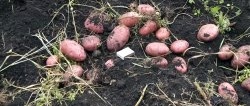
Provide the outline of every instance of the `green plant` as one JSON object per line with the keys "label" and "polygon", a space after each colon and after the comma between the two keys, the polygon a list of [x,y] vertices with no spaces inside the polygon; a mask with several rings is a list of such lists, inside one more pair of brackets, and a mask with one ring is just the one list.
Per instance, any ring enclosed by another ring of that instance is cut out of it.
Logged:
{"label": "green plant", "polygon": [[245,68],[238,73],[241,75],[239,75],[237,80],[235,80],[241,82],[250,77],[250,67],[247,67]]}

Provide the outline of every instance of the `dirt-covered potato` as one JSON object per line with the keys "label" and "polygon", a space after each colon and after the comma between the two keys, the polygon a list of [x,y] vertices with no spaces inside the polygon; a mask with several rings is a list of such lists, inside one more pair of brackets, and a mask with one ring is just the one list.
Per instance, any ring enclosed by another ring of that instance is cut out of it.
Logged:
{"label": "dirt-covered potato", "polygon": [[152,56],[156,56],[154,57],[159,56],[164,56],[170,53],[170,51],[166,44],[165,43],[157,42],[151,42],[153,43],[149,43],[146,47],[145,51],[148,55]]}
{"label": "dirt-covered potato", "polygon": [[156,22],[151,20],[148,20],[139,30],[139,34],[143,36],[149,35],[151,33],[155,32],[157,30],[158,26]]}
{"label": "dirt-covered potato", "polygon": [[218,53],[218,56],[220,60],[228,60],[232,58],[234,53],[232,52],[236,49],[232,46],[234,45],[228,44],[224,44],[220,49]]}
{"label": "dirt-covered potato", "polygon": [[86,51],[93,51],[97,50],[100,45],[101,45],[101,41],[100,38],[94,35],[93,35],[86,37],[82,39],[82,45]]}
{"label": "dirt-covered potato", "polygon": [[104,26],[103,24],[105,19],[107,19],[107,15],[105,14],[100,13],[96,12],[94,12],[90,14],[89,17],[85,20],[84,25],[86,29],[87,27],[87,29],[96,33],[103,33],[104,31]]}
{"label": "dirt-covered potato", "polygon": [[186,73],[188,71],[188,67],[186,61],[181,57],[176,57],[174,58],[173,58],[172,62],[175,67],[176,70],[181,73]]}
{"label": "dirt-covered potato", "polygon": [[86,54],[84,48],[79,44],[75,41],[73,40],[66,39],[60,42],[60,51],[69,58],[75,61],[82,61],[86,59]]}
{"label": "dirt-covered potato", "polygon": [[48,57],[46,61],[46,66],[48,67],[52,67],[58,64],[59,58],[57,55],[52,55]]}
{"label": "dirt-covered potato", "polygon": [[250,91],[250,78],[248,78],[244,80],[241,84],[242,87],[249,91]]}
{"label": "dirt-covered potato", "polygon": [[155,35],[157,36],[155,37],[161,41],[165,41],[163,40],[169,39],[170,35],[170,33],[169,29],[165,28],[166,27],[162,27],[157,30]]}
{"label": "dirt-covered potato", "polygon": [[206,42],[214,40],[218,35],[219,33],[219,27],[214,24],[208,24],[204,25],[200,28],[198,32],[197,37],[198,40]]}
{"label": "dirt-covered potato", "polygon": [[140,14],[147,15],[154,15],[156,12],[155,8],[152,6],[148,4],[139,4],[137,8],[137,10]]}
{"label": "dirt-covered potato", "polygon": [[225,100],[229,100],[228,101],[233,103],[236,104],[238,103],[238,97],[237,93],[232,85],[226,82],[221,83],[218,87],[218,92],[222,98],[224,98]]}
{"label": "dirt-covered potato", "polygon": [[189,46],[189,43],[185,40],[177,40],[175,41],[171,44],[170,49],[173,53],[182,53],[186,51],[184,50],[187,50]]}
{"label": "dirt-covered potato", "polygon": [[125,45],[129,39],[130,35],[130,30],[127,26],[123,25],[119,25],[118,27],[117,25],[109,35],[107,39],[107,46],[108,50],[112,51],[116,51],[122,49]]}
{"label": "dirt-covered potato", "polygon": [[65,81],[69,81],[70,78],[74,76],[81,77],[83,75],[83,71],[84,71],[82,67],[79,65],[70,65],[72,66],[68,66],[63,76],[63,77]]}
{"label": "dirt-covered potato", "polygon": [[120,16],[118,20],[119,20],[119,23],[124,25],[128,27],[132,27],[136,25],[138,22],[139,24],[140,16],[137,12],[128,12]]}
{"label": "dirt-covered potato", "polygon": [[166,69],[168,65],[168,62],[166,58],[162,57],[154,57],[156,58],[152,58],[151,63],[151,65],[155,66],[161,69]]}
{"label": "dirt-covered potato", "polygon": [[115,66],[114,61],[113,59],[110,59],[106,61],[105,64],[106,69],[109,69]]}
{"label": "dirt-covered potato", "polygon": [[242,68],[249,62],[250,56],[248,54],[244,53],[237,53],[239,52],[235,53],[232,60],[231,61],[231,66],[236,69],[237,68]]}

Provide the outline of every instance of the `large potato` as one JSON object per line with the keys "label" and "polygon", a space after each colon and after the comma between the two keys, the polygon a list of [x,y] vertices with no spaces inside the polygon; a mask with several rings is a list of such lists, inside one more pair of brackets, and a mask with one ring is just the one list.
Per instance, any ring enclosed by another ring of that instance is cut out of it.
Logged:
{"label": "large potato", "polygon": [[204,25],[200,28],[198,32],[197,37],[198,40],[206,42],[214,40],[218,35],[219,33],[219,27],[213,24],[208,24]]}
{"label": "large potato", "polygon": [[166,44],[165,43],[157,42],[151,42],[153,43],[149,43],[146,47],[145,51],[148,55],[153,56],[162,56],[166,55],[170,53],[170,51]]}
{"label": "large potato", "polygon": [[249,91],[250,91],[250,78],[248,78],[244,80],[241,84],[242,87]]}
{"label": "large potato", "polygon": [[185,40],[178,40],[174,41],[171,45],[170,48],[173,53],[182,53],[186,51],[184,50],[187,50],[189,46],[189,43]]}
{"label": "large potato", "polygon": [[218,87],[218,92],[223,99],[224,97],[224,99],[229,101],[235,104],[239,103],[238,102],[238,97],[237,93],[232,85],[226,82],[221,83]]}
{"label": "large potato", "polygon": [[147,15],[154,15],[156,12],[155,8],[152,6],[148,4],[139,4],[137,8],[137,9],[140,14]]}
{"label": "large potato", "polygon": [[120,16],[118,20],[119,20],[119,23],[124,25],[128,27],[132,27],[136,25],[139,21],[140,19],[140,15],[138,13],[134,12],[128,12]]}
{"label": "large potato", "polygon": [[98,13],[94,13],[90,14],[88,18],[85,20],[84,25],[86,29],[87,27],[87,29],[96,33],[102,33],[104,32],[104,28],[103,24],[105,19],[106,18],[108,17],[104,14]]}
{"label": "large potato", "polygon": [[46,61],[46,66],[48,67],[52,67],[58,64],[59,59],[57,55],[52,55],[48,57]]}
{"label": "large potato", "polygon": [[86,51],[93,51],[97,50],[97,48],[101,45],[101,41],[100,38],[94,35],[93,35],[86,37],[82,39],[82,45]]}
{"label": "large potato", "polygon": [[150,35],[148,34],[152,33],[157,30],[158,27],[156,22],[151,20],[148,20],[143,26],[143,27],[139,29],[139,34],[143,36]]}
{"label": "large potato", "polygon": [[75,41],[73,40],[66,39],[62,41],[61,40],[60,47],[60,51],[69,58],[75,61],[82,61],[86,59],[86,54],[84,48],[79,44]]}
{"label": "large potato", "polygon": [[250,56],[244,53],[237,53],[239,52],[235,53],[233,59],[231,61],[231,66],[236,69],[237,68],[242,68],[249,62]]}
{"label": "large potato", "polygon": [[118,25],[120,26],[116,26],[110,34],[107,39],[107,46],[108,50],[112,51],[116,51],[122,49],[125,45],[129,39],[130,35],[130,30],[127,26],[123,25]]}
{"label": "large potato", "polygon": [[162,27],[157,30],[155,36],[156,34],[156,38],[162,41],[167,40],[165,39],[169,39],[170,35],[170,31],[166,28],[164,27]]}
{"label": "large potato", "polygon": [[226,44],[222,46],[219,51],[218,54],[219,59],[224,60],[228,60],[232,58],[233,56],[233,52],[235,48],[234,49],[233,45],[229,44]]}
{"label": "large potato", "polygon": [[177,57],[173,58],[172,62],[174,65],[176,70],[181,73],[186,73],[188,68],[186,61],[181,57]]}
{"label": "large potato", "polygon": [[83,71],[84,71],[82,67],[78,65],[70,65],[72,66],[68,66],[63,76],[63,77],[65,81],[69,81],[70,78],[74,76],[81,77],[83,75]]}

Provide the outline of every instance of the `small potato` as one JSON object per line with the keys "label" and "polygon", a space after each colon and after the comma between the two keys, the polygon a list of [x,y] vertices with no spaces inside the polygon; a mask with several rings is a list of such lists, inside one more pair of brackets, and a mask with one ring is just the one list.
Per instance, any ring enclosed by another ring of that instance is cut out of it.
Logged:
{"label": "small potato", "polygon": [[235,53],[235,54],[232,60],[231,61],[231,66],[236,69],[238,68],[242,68],[249,62],[250,56],[244,53],[237,53],[239,52]]}
{"label": "small potato", "polygon": [[152,57],[151,64],[156,66],[157,67],[161,69],[166,69],[168,65],[168,63],[167,59],[166,59],[162,57],[155,57],[157,58],[153,58]]}
{"label": "small potato", "polygon": [[58,56],[56,55],[51,55],[51,56],[47,58],[46,63],[47,68],[48,67],[52,67],[57,65],[59,60]]}
{"label": "small potato", "polygon": [[242,53],[244,53],[250,55],[250,45],[244,45],[240,47],[239,47],[237,51],[237,52]]}
{"label": "small potato", "polygon": [[198,40],[206,42],[214,40],[218,35],[219,33],[219,27],[213,24],[208,24],[204,25],[200,28],[198,32],[197,37]]}
{"label": "small potato", "polygon": [[238,103],[238,97],[237,93],[232,85],[226,82],[221,83],[218,87],[218,92],[222,98],[224,98],[225,100],[229,100],[228,101],[233,103],[236,104]]}
{"label": "small potato", "polygon": [[170,51],[166,44],[165,43],[157,42],[151,42],[153,43],[149,43],[146,47],[145,51],[148,55],[152,56],[156,56],[154,57],[158,56],[162,56],[166,55],[170,53]]}
{"label": "small potato", "polygon": [[186,51],[184,50],[187,50],[189,46],[189,43],[185,40],[177,40],[175,41],[171,44],[170,49],[173,53],[182,53]]}
{"label": "small potato", "polygon": [[119,23],[124,25],[128,27],[132,27],[136,25],[139,21],[140,19],[140,15],[138,13],[134,12],[128,12],[120,16],[118,20],[119,20]]}
{"label": "small potato", "polygon": [[101,73],[99,69],[98,68],[94,68],[90,70],[85,73],[85,78],[89,81],[87,83],[91,84],[95,84],[99,82],[100,80]]}
{"label": "small potato", "polygon": [[156,32],[156,38],[160,40],[161,41],[165,41],[163,40],[169,39],[170,35],[170,31],[166,28],[164,27],[159,28]]}
{"label": "small potato", "polygon": [[148,4],[139,4],[137,8],[137,9],[140,14],[147,15],[154,15],[156,12],[155,8],[152,6]]}
{"label": "small potato", "polygon": [[75,41],[73,40],[66,39],[62,41],[61,40],[60,47],[60,51],[69,58],[75,61],[82,61],[86,59],[86,54],[84,48],[79,44]]}
{"label": "small potato", "polygon": [[87,37],[86,37],[82,39],[82,45],[86,51],[93,51],[97,50],[97,48],[101,45],[101,41],[99,37],[92,35]]}
{"label": "small potato", "polygon": [[130,36],[130,30],[127,26],[123,25],[118,25],[120,26],[116,26],[110,34],[107,39],[107,46],[108,50],[112,51],[116,51],[122,49],[128,41]]}
{"label": "small potato", "polygon": [[109,60],[105,62],[106,69],[109,69],[115,66],[114,61],[113,59],[109,59]]}
{"label": "small potato", "polygon": [[223,45],[220,49],[218,53],[218,56],[220,60],[228,60],[232,58],[233,56],[233,50],[236,48],[232,47],[234,46],[230,44],[227,44]]}
{"label": "small potato", "polygon": [[85,20],[84,24],[85,28],[89,29],[89,30],[94,32],[97,33],[102,33],[104,32],[104,28],[103,24],[105,19],[106,18],[108,17],[104,14],[98,13],[93,13],[91,14],[90,14],[88,18]]}
{"label": "small potato", "polygon": [[248,78],[244,80],[241,84],[242,87],[249,91],[250,91],[250,78]]}
{"label": "small potato", "polygon": [[181,73],[186,73],[187,71],[187,64],[185,60],[181,57],[176,57],[174,58],[173,58],[172,62],[174,65],[176,70]]}
{"label": "small potato", "polygon": [[152,33],[157,30],[157,26],[158,27],[156,22],[151,20],[148,20],[143,26],[143,27],[139,29],[139,34],[143,36],[150,35],[148,34]]}
{"label": "small potato", "polygon": [[74,76],[81,77],[83,75],[83,71],[84,71],[82,67],[78,65],[71,65],[73,66],[68,66],[63,76],[63,77],[65,81],[69,81],[70,78]]}

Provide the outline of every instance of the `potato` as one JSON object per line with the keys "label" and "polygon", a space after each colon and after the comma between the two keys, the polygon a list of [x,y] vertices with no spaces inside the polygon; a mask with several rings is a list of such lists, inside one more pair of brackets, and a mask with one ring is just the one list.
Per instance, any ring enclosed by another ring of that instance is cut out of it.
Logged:
{"label": "potato", "polygon": [[105,19],[106,18],[108,17],[104,14],[98,13],[94,13],[90,14],[88,18],[85,20],[84,25],[86,29],[87,27],[87,29],[96,33],[102,33],[104,32],[104,28],[103,24]]}
{"label": "potato", "polygon": [[153,56],[162,56],[166,55],[170,53],[170,51],[166,44],[165,43],[157,42],[151,42],[153,43],[149,43],[146,47],[145,51],[148,55]]}
{"label": "potato", "polygon": [[134,12],[128,12],[120,16],[118,20],[119,20],[119,23],[124,25],[128,27],[132,27],[136,25],[139,21],[140,19],[140,15],[138,13]]}
{"label": "potato", "polygon": [[148,34],[152,33],[157,30],[157,26],[158,27],[156,22],[151,20],[148,20],[143,26],[143,27],[139,29],[139,34],[143,36],[150,35]]}
{"label": "potato", "polygon": [[82,61],[86,59],[86,54],[84,48],[79,44],[75,41],[73,40],[66,39],[62,41],[61,40],[60,47],[60,51],[69,58],[75,61]]}
{"label": "potato", "polygon": [[85,73],[85,78],[89,81],[86,83],[93,84],[94,84],[98,82],[99,81],[100,81],[101,72],[100,71],[98,68],[94,68],[90,70]]}
{"label": "potato", "polygon": [[47,68],[48,67],[52,67],[57,65],[59,60],[58,56],[56,55],[51,55],[51,56],[47,58],[46,63]]}
{"label": "potato", "polygon": [[169,39],[170,35],[170,31],[166,28],[164,27],[159,28],[156,32],[156,38],[160,40],[161,41],[165,41],[163,40]]}
{"label": "potato", "polygon": [[242,87],[249,91],[250,91],[250,78],[248,78],[244,80],[241,84]]}
{"label": "potato", "polygon": [[82,67],[78,65],[70,65],[72,66],[68,66],[63,76],[63,77],[65,81],[69,81],[70,78],[74,76],[81,77],[83,75],[83,71],[84,71]]}
{"label": "potato", "polygon": [[157,67],[161,69],[166,69],[168,65],[168,63],[167,59],[166,59],[162,57],[155,57],[157,58],[152,58],[151,63],[152,65]]}
{"label": "potato", "polygon": [[233,59],[231,61],[231,66],[236,69],[237,68],[242,68],[249,62],[250,56],[244,53],[237,53],[239,52],[235,53]]}
{"label": "potato", "polygon": [[154,15],[156,12],[155,8],[152,6],[148,4],[139,4],[137,8],[137,10],[140,14],[147,15]]}
{"label": "potato", "polygon": [[130,30],[127,26],[123,25],[118,25],[120,26],[116,26],[110,34],[107,39],[107,46],[108,50],[112,51],[116,51],[122,49],[125,45],[129,39],[130,35]]}
{"label": "potato", "polygon": [[238,103],[238,97],[237,93],[232,85],[226,82],[221,83],[218,87],[218,92],[222,98],[224,98],[225,100],[229,100],[228,101],[233,103],[236,104]]}
{"label": "potato", "polygon": [[181,57],[177,57],[173,58],[172,62],[174,65],[176,70],[181,73],[186,73],[188,68],[186,61]]}
{"label": "potato", "polygon": [[189,46],[189,43],[185,40],[177,40],[175,41],[171,44],[170,49],[173,53],[182,53],[186,51],[184,50],[187,50]]}
{"label": "potato", "polygon": [[208,24],[204,25],[200,28],[198,32],[197,37],[198,40],[206,42],[214,40],[218,35],[219,33],[219,27],[213,24]]}
{"label": "potato", "polygon": [[244,53],[250,55],[250,45],[244,45],[240,47],[239,47],[237,51],[237,52],[242,53]]}
{"label": "potato", "polygon": [[114,60],[112,59],[110,59],[105,62],[106,69],[109,69],[115,66],[114,64]]}
{"label": "potato", "polygon": [[234,53],[233,54],[233,49],[236,49],[232,46],[234,45],[228,44],[224,44],[226,45],[223,45],[220,49],[218,53],[218,56],[220,60],[228,60],[232,58]]}
{"label": "potato", "polygon": [[100,38],[94,35],[93,35],[86,37],[82,39],[82,45],[86,51],[93,51],[97,50],[97,48],[101,45],[101,41]]}

